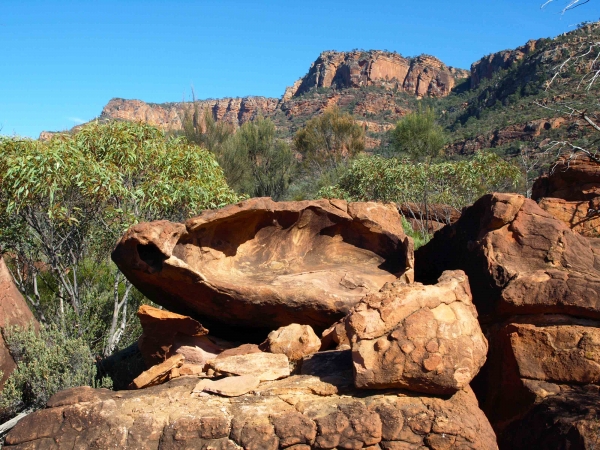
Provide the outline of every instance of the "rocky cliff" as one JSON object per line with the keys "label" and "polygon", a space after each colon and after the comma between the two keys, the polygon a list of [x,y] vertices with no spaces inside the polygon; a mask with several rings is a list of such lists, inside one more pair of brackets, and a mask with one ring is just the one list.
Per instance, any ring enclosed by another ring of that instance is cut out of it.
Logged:
{"label": "rocky cliff", "polygon": [[482,58],[471,65],[471,88],[477,88],[483,79],[491,79],[493,74],[501,70],[505,70],[509,68],[516,62],[521,60],[526,56],[534,52],[539,46],[540,40],[530,40],[524,45],[512,50],[505,50],[488,55]]}
{"label": "rocky cliff", "polygon": [[334,87],[338,89],[378,86],[400,90],[421,97],[427,95],[437,97],[442,97],[448,95],[454,86],[457,79],[469,77],[468,71],[447,66],[442,62],[433,56],[423,55],[413,58],[406,58],[396,53],[381,51],[357,51],[341,52],[329,51],[323,52],[311,66],[308,73],[285,94],[295,96],[300,95],[314,88],[323,88]]}
{"label": "rocky cliff", "polygon": [[[187,108],[191,108],[190,103],[171,103],[157,104],[147,103],[140,100],[129,100],[113,97],[103,109],[100,119],[117,119],[131,121],[141,121],[168,130],[181,130],[183,117]],[[255,118],[259,114],[267,116],[274,112],[278,104],[278,99],[261,97],[246,97],[242,98],[227,98],[195,101],[200,111],[210,110],[216,120],[224,120],[237,126]]]}

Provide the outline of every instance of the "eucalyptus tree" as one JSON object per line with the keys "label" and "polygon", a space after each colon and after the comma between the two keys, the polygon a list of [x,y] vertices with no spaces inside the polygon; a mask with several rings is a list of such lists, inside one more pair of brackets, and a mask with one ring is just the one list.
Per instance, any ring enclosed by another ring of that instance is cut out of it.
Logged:
{"label": "eucalyptus tree", "polygon": [[122,122],[110,122],[105,124],[93,123],[85,126],[75,134],[60,134],[45,142],[15,138],[3,138],[0,142],[0,250],[9,256],[14,279],[42,321],[57,322],[65,332],[85,336],[92,347],[107,355],[117,347],[131,315],[127,308],[133,289],[110,260],[109,254],[116,241],[128,227],[140,221],[160,219],[182,220],[204,209],[217,207],[237,201],[238,197],[227,185],[221,169],[211,153],[188,143],[184,138],[168,138],[159,130],[147,125]]}

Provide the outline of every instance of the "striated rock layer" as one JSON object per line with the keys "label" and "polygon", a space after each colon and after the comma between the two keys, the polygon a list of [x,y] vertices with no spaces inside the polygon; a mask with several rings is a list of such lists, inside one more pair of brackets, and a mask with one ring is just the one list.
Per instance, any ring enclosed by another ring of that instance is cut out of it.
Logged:
{"label": "striated rock layer", "polygon": [[397,210],[393,206],[374,203],[349,203],[337,200],[290,202],[275,202],[268,198],[256,198],[214,211],[207,211],[183,224],[160,221],[135,225],[123,236],[112,255],[113,260],[131,282],[149,298],[172,311],[203,317],[225,324],[246,327],[263,327],[273,329],[293,323],[310,325],[320,332],[345,315],[365,294],[378,290],[387,282],[402,276],[411,282],[413,268],[413,242],[404,233]]}
{"label": "striated rock layer", "polygon": [[339,392],[336,386],[313,376],[295,376],[283,380],[263,383],[250,394],[229,398],[207,393],[192,394],[198,378],[186,377],[140,391],[113,392],[88,388],[76,388],[60,392],[50,399],[47,409],[35,412],[19,422],[6,438],[6,448],[11,450],[93,448],[145,449],[150,450],[199,449],[232,450],[236,449],[273,450],[286,448],[297,450],[324,449],[376,449],[385,450],[450,449],[497,450],[494,434],[470,389],[461,390],[447,399],[411,395],[400,391],[363,392],[355,398],[356,391]]}

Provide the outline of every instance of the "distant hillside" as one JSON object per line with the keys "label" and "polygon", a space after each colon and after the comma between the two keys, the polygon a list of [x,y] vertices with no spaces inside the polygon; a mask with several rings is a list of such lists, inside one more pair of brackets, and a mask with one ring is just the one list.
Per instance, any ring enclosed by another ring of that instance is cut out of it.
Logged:
{"label": "distant hillside", "polygon": [[[237,126],[260,115],[272,118],[281,136],[290,138],[307,120],[333,105],[353,114],[367,131],[367,148],[373,149],[386,144],[386,132],[403,116],[421,104],[435,109],[450,138],[449,154],[466,155],[485,148],[492,148],[508,156],[516,154],[523,145],[536,148],[554,138],[584,139],[589,132],[574,118],[543,108],[537,104],[553,105],[558,100],[596,103],[597,91],[586,92],[573,83],[578,74],[572,71],[563,74],[555,81],[551,90],[545,91],[545,84],[552,77],[557,61],[589,40],[600,37],[598,24],[590,24],[556,38],[532,40],[520,47],[488,55],[473,63],[470,71],[449,67],[435,57],[424,55],[414,58],[406,58],[396,53],[377,51],[324,52],[313,62],[306,75],[285,90],[281,98],[249,97],[196,101],[201,110],[209,109],[216,120],[224,120]],[[113,99],[103,108],[100,119],[143,121],[171,131],[181,130],[184,111],[190,104],[178,103],[152,104],[137,100]]]}

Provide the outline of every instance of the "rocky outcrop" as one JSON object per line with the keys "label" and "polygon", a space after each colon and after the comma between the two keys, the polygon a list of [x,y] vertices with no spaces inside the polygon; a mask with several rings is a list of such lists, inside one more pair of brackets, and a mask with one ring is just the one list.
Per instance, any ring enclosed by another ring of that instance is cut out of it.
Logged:
{"label": "rocky outcrop", "polygon": [[451,154],[470,155],[482,150],[504,146],[514,142],[531,142],[533,147],[542,147],[544,145],[544,135],[547,131],[559,129],[569,123],[565,118],[559,117],[554,118],[532,120],[525,123],[511,125],[503,128],[499,128],[491,132],[455,142],[451,143],[446,149],[447,153]]}
{"label": "rocky outcrop", "polygon": [[534,52],[539,45],[539,41],[535,40],[530,40],[524,45],[513,50],[506,50],[491,54],[484,57],[471,65],[470,75],[471,79],[471,87],[475,88],[485,79],[491,79],[493,75],[501,70],[509,69],[513,64],[521,60],[528,55]]}
{"label": "rocky outcrop", "polygon": [[451,394],[467,386],[485,362],[487,350],[487,343],[477,320],[477,313],[473,305],[468,281],[463,271],[449,272],[442,274],[437,285],[427,286],[417,283],[408,285],[400,282],[386,285],[379,293],[367,295],[346,317],[346,327],[352,347],[356,386],[360,388],[402,388],[420,392],[436,394]]}
{"label": "rocky outcrop", "polygon": [[584,236],[591,237],[600,237],[600,190],[600,165],[585,155],[581,154],[571,158],[564,156],[558,159],[549,174],[545,174],[535,181],[532,191],[532,198],[538,201],[541,208],[563,221],[573,230]]}
{"label": "rocky outcrop", "polygon": [[[149,298],[171,310],[211,321],[235,326],[273,329],[293,323],[305,324],[321,331],[342,317],[367,293],[379,290],[386,283],[400,277],[412,280],[413,254],[413,241],[404,234],[396,207],[374,203],[349,203],[337,200],[327,200],[296,202],[275,202],[267,198],[256,198],[218,210],[207,211],[183,224],[164,221],[134,225],[121,239],[112,255],[113,260],[131,282]],[[206,324],[215,333],[219,326]]]}
{"label": "rocky outcrop", "polygon": [[[338,89],[353,88],[371,86],[379,86],[401,90],[420,97],[426,96],[441,97],[448,95],[454,86],[457,79],[468,77],[468,71],[448,67],[436,58],[427,55],[423,55],[415,58],[405,58],[396,53],[379,51],[358,51],[340,52],[331,51],[323,52],[310,68],[308,74],[304,76],[292,96],[300,95],[314,88],[323,88],[334,87]],[[289,98],[291,92],[287,92]]]}
{"label": "rocky outcrop", "polygon": [[[140,121],[170,131],[182,130],[182,123],[186,110],[193,108],[192,103],[171,103],[157,104],[147,103],[140,100],[129,100],[113,97],[103,109],[100,119],[111,119],[131,121],[136,122]],[[201,115],[206,109],[211,112],[215,120],[227,122],[238,126],[260,115],[269,115],[274,112],[278,104],[279,99],[260,97],[246,97],[242,98],[229,98],[194,101]]]}
{"label": "rocky outcrop", "polygon": [[486,321],[513,314],[565,314],[596,319],[600,318],[600,240],[588,239],[571,230],[568,226],[539,207],[534,201],[515,194],[490,194],[481,198],[472,206],[466,209],[456,223],[437,232],[431,242],[419,249],[416,261],[416,278],[426,282],[434,282],[444,270],[460,269],[465,271],[469,278],[476,306]]}
{"label": "rocky outcrop", "polygon": [[61,392],[50,399],[47,409],[35,412],[19,422],[6,438],[6,449],[52,448],[56,449],[87,448],[155,449],[165,450],[191,448],[276,450],[285,448],[296,450],[325,449],[450,449],[497,450],[494,434],[487,420],[477,405],[477,401],[469,387],[446,398],[421,397],[401,391],[390,391],[374,393],[347,390],[340,392],[338,386],[309,375],[300,375],[273,382],[264,382],[247,394],[228,397],[205,391],[193,393],[198,381],[195,377],[180,378],[162,385],[138,391],[113,392],[88,388],[76,388]]}
{"label": "rocky outcrop", "polygon": [[3,338],[2,333],[5,328],[13,326],[22,327],[26,327],[33,326],[38,329],[39,324],[28,307],[24,298],[14,283],[11,275],[2,257],[0,257],[0,371],[2,375],[0,378],[0,391],[7,379],[16,367],[15,363]]}
{"label": "rocky outcrop", "polygon": [[498,434],[502,448],[566,448],[577,439],[578,445],[589,439],[589,420],[581,415],[585,405],[569,410],[568,404],[574,398],[584,398],[589,392],[588,401],[596,400],[600,377],[599,336],[600,316],[600,240],[583,237],[558,218],[545,211],[533,201],[514,194],[489,194],[464,211],[459,221],[437,232],[432,240],[417,252],[416,278],[429,281],[443,269],[463,269],[469,277],[475,302],[490,346],[487,361],[473,384],[481,405]]}

